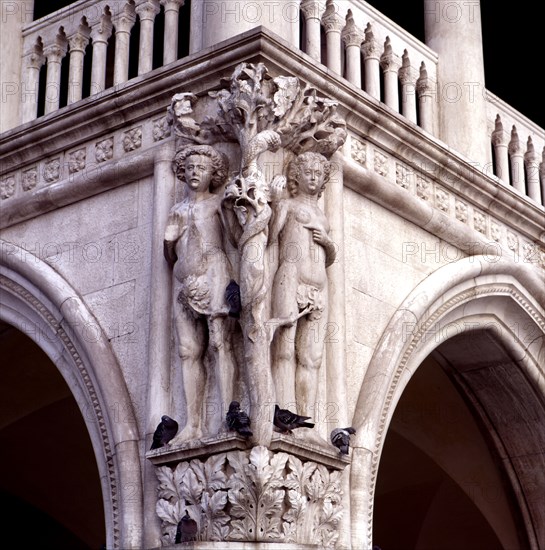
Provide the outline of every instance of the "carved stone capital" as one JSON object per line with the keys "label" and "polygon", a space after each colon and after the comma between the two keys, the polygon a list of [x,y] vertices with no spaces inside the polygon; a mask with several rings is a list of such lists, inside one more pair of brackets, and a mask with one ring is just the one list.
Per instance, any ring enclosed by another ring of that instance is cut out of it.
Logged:
{"label": "carved stone capital", "polygon": [[539,167],[540,172],[540,176],[543,181],[545,178],[545,148],[544,146],[542,153],[542,161],[540,164],[540,169]]}
{"label": "carved stone capital", "polygon": [[332,32],[336,32],[340,33],[342,30],[344,25],[344,21],[342,17],[338,12],[338,6],[334,2],[334,0],[327,0],[325,9],[324,13],[322,17],[322,23],[325,29],[326,33]]}
{"label": "carved stone capital", "polygon": [[136,21],[136,14],[134,5],[126,3],[120,12],[115,14],[112,18],[112,21],[115,27],[116,33],[123,32],[128,33],[134,25]]}
{"label": "carved stone capital", "polygon": [[48,63],[60,63],[62,59],[66,54],[68,49],[68,44],[67,40],[63,37],[57,37],[57,41],[54,43],[44,47],[44,54],[47,59]]}
{"label": "carved stone capital", "polygon": [[90,29],[87,27],[80,26],[77,32],[68,38],[70,52],[78,51],[83,53],[89,42],[90,36]]}
{"label": "carved stone capital", "polygon": [[164,12],[170,11],[174,11],[178,12],[180,8],[184,5],[185,1],[186,0],[160,0],[160,4],[164,7]]}
{"label": "carved stone capital", "polygon": [[322,14],[323,8],[321,2],[318,0],[302,0],[300,8],[305,17],[305,20],[314,19],[320,20]]}
{"label": "carved stone capital", "polygon": [[408,84],[415,84],[418,77],[417,71],[412,67],[407,50],[405,50],[402,59],[402,65],[399,71],[399,75],[400,81],[403,85]]}
{"label": "carved stone capital", "polygon": [[431,82],[428,76],[427,70],[423,61],[420,67],[420,73],[416,83],[417,92],[422,96],[428,94],[431,90]]}
{"label": "carved stone capital", "polygon": [[511,133],[511,138],[508,145],[508,152],[512,155],[522,156],[524,152],[522,144],[519,137],[515,126],[513,125]]}
{"label": "carved stone capital", "polygon": [[356,25],[353,16],[352,11],[348,9],[345,26],[342,31],[341,36],[346,46],[355,46],[360,47],[365,35],[364,31]]}
{"label": "carved stone capital", "polygon": [[500,115],[498,114],[495,120],[495,128],[491,136],[491,139],[494,146],[508,146],[508,134],[504,130]]}
{"label": "carved stone capital", "polygon": [[384,72],[394,72],[397,74],[402,64],[401,59],[398,55],[394,54],[391,44],[391,41],[389,37],[387,37],[384,44],[384,51],[380,58],[380,64]]}
{"label": "carved stone capital", "polygon": [[100,17],[100,18],[96,23],[92,25],[91,30],[91,36],[93,43],[100,42],[106,43],[111,35],[113,28],[111,17],[105,14]]}
{"label": "carved stone capital", "polygon": [[365,40],[362,47],[363,54],[365,59],[379,59],[380,54],[380,50],[379,45],[374,35],[371,24],[368,23],[365,30]]}
{"label": "carved stone capital", "polygon": [[535,148],[531,136],[529,136],[527,141],[527,145],[526,152],[524,155],[525,164],[530,165],[538,166],[539,156],[535,150]]}
{"label": "carved stone capital", "polygon": [[160,5],[159,0],[142,0],[137,3],[135,10],[141,20],[148,20],[153,21],[158,13],[160,12]]}
{"label": "carved stone capital", "polygon": [[43,53],[42,49],[37,43],[33,48],[26,53],[24,57],[26,66],[28,68],[36,69],[40,69],[45,62],[45,57]]}

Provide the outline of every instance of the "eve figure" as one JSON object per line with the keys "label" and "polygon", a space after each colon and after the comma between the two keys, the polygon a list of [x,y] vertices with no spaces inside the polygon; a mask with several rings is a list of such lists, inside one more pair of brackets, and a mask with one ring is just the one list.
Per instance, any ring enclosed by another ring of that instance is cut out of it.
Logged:
{"label": "eve figure", "polygon": [[[182,366],[183,384],[187,409],[187,421],[184,428],[172,443],[201,438],[204,432],[212,435],[220,429],[224,413],[232,399],[234,368],[235,363],[232,355],[228,314],[229,308],[225,300],[225,290],[230,281],[230,266],[224,247],[223,230],[220,214],[221,189],[227,178],[228,164],[227,158],[208,145],[191,145],[183,148],[175,155],[174,164],[177,177],[185,186],[183,199],[172,207],[170,212],[164,238],[164,256],[172,267],[179,289],[174,306],[178,348]],[[212,396],[213,404],[207,403],[207,409],[215,412],[203,427],[203,405]]]}
{"label": "eve figure", "polygon": [[282,408],[296,404],[298,414],[312,416],[317,394],[319,368],[322,360],[328,313],[328,293],[326,268],[335,261],[335,246],[329,235],[329,225],[326,217],[318,205],[318,200],[329,178],[331,165],[322,154],[308,152],[298,156],[288,167],[287,185],[290,196],[273,203],[273,216],[271,221],[269,243],[278,245],[278,269],[274,277],[272,292],[272,323],[277,327],[272,344],[272,371],[276,389],[276,400]]}

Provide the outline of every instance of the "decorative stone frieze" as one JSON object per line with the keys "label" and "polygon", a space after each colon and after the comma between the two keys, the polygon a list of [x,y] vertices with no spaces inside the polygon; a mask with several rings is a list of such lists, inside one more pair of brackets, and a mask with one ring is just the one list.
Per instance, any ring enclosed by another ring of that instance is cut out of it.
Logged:
{"label": "decorative stone frieze", "polygon": [[431,196],[432,189],[432,185],[429,179],[423,175],[417,173],[416,178],[416,192],[417,196],[423,200],[428,201],[430,200]]}
{"label": "decorative stone frieze", "polygon": [[396,164],[396,183],[401,187],[408,190],[409,186],[410,170],[404,165],[398,162]]}
{"label": "decorative stone frieze", "polygon": [[84,169],[86,165],[86,151],[84,148],[68,153],[68,163],[69,173],[73,174],[78,172]]}
{"label": "decorative stone frieze", "polygon": [[389,160],[387,156],[375,149],[373,159],[373,166],[375,172],[382,176],[388,176],[389,170]]}
{"label": "decorative stone frieze", "polygon": [[169,124],[166,116],[161,116],[163,117],[158,118],[153,121],[153,125],[152,134],[154,142],[163,140],[170,136],[171,128]]}
{"label": "decorative stone frieze", "polygon": [[137,149],[142,146],[142,127],[137,127],[125,132],[124,131],[122,142],[124,151],[129,152]]}
{"label": "decorative stone frieze", "polygon": [[435,203],[437,208],[442,211],[448,213],[450,209],[450,195],[442,189],[438,188],[437,187],[435,195]]}
{"label": "decorative stone frieze", "polygon": [[13,196],[15,192],[16,181],[14,176],[5,176],[0,182],[0,199],[4,200],[9,198]]}
{"label": "decorative stone frieze", "polygon": [[467,223],[468,219],[468,205],[464,202],[458,199],[456,199],[455,204],[455,213],[456,219],[464,223]]}
{"label": "decorative stone frieze", "polygon": [[38,172],[35,166],[34,167],[27,169],[22,172],[21,182],[21,186],[24,192],[30,191],[36,187],[38,180]]}
{"label": "decorative stone frieze", "polygon": [[55,158],[45,163],[44,167],[43,176],[44,180],[48,183],[52,183],[59,180],[60,176],[61,169],[61,165],[60,158]]}
{"label": "decorative stone frieze", "polygon": [[352,137],[351,142],[351,154],[353,159],[364,167],[366,165],[367,155],[367,149],[366,144]]}
{"label": "decorative stone frieze", "polygon": [[492,221],[491,222],[490,227],[490,231],[491,237],[494,241],[499,242],[502,240],[502,226],[496,222]]}
{"label": "decorative stone frieze", "polygon": [[104,162],[113,158],[113,151],[114,141],[113,137],[109,137],[100,141],[95,144],[95,158],[97,162]]}

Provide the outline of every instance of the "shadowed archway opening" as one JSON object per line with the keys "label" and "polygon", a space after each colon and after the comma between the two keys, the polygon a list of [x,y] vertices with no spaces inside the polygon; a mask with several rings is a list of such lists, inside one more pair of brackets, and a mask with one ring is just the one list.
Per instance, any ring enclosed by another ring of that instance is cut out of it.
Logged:
{"label": "shadowed archway opening", "polygon": [[398,403],[390,424],[381,456],[374,503],[373,540],[383,550],[431,549],[435,550],[531,548],[530,539],[537,540],[535,530],[539,524],[539,496],[535,491],[544,484],[535,478],[536,472],[543,471],[545,412],[542,400],[521,367],[521,358],[514,357],[492,330],[479,330],[458,335],[441,344],[422,363],[412,377]]}
{"label": "shadowed archway opening", "polygon": [[29,546],[39,548],[61,550],[100,549],[106,540],[101,484],[91,441],[81,412],[65,381],[53,363],[36,343],[20,331],[7,323],[0,323],[0,354],[2,361],[0,380],[0,493],[5,529],[2,535],[4,545],[11,548]]}

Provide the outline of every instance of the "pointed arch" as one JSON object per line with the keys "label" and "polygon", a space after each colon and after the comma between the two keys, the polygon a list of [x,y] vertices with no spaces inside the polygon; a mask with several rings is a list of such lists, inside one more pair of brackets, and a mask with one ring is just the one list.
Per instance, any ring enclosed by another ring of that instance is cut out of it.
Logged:
{"label": "pointed arch", "polygon": [[[476,330],[493,330],[537,396],[539,411],[543,410],[545,394],[545,289],[542,276],[529,266],[500,258],[472,256],[440,268],[419,284],[409,295],[395,313],[384,331],[371,359],[363,381],[352,424],[357,430],[351,469],[351,518],[353,547],[371,547],[373,502],[380,457],[389,424],[404,389],[423,360],[436,348],[454,336]],[[528,535],[533,548],[539,548],[539,525],[531,524],[532,511],[526,508],[528,504],[522,496],[519,500],[523,515],[527,520]],[[545,414],[540,419],[545,430]],[[535,518],[539,511],[533,510]]]}
{"label": "pointed arch", "polygon": [[[62,374],[82,413],[93,447],[101,480],[105,514],[108,548],[141,548],[140,531],[142,512],[142,489],[140,477],[140,460],[138,450],[139,435],[131,399],[118,362],[98,322],[76,291],[50,266],[35,256],[11,243],[0,240],[0,320],[7,322],[31,338],[46,353]],[[123,422],[111,414],[120,410],[124,411]]]}

